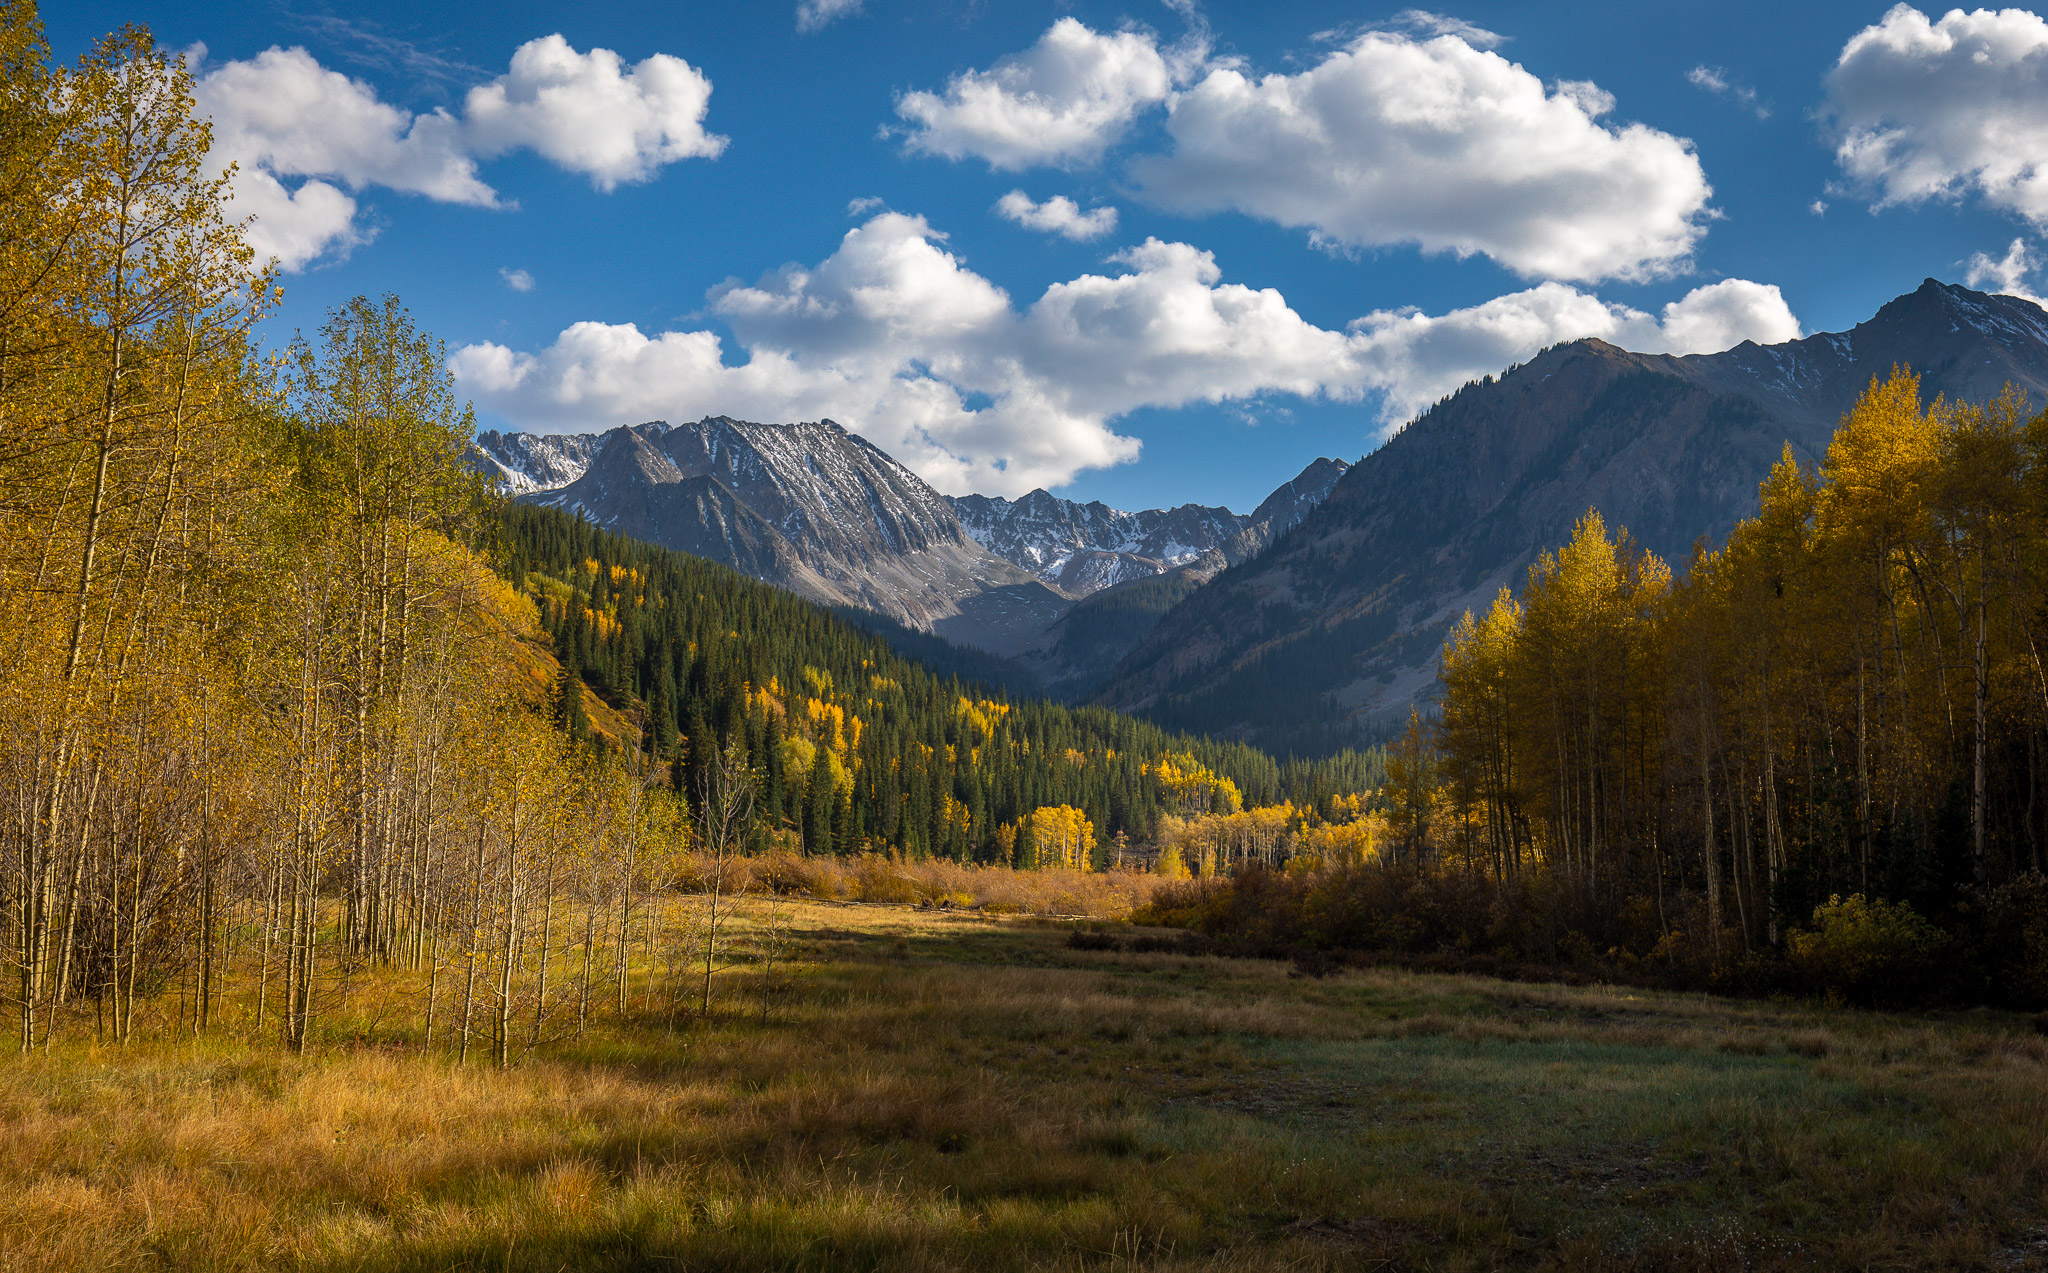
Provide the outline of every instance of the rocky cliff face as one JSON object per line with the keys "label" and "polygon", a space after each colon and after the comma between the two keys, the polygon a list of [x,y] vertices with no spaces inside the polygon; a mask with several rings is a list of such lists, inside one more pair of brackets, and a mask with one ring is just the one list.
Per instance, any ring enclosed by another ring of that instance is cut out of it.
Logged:
{"label": "rocky cliff face", "polygon": [[[713,417],[680,427],[657,421],[589,436],[487,435],[479,438],[480,461],[502,473],[522,498],[584,514],[607,529],[720,561],[827,604],[857,606],[927,630],[962,617],[963,605],[992,591],[1021,590],[1039,610],[1063,611],[1069,600],[967,537],[947,500],[883,452],[832,422],[766,425]],[[1008,634],[983,630],[988,620],[970,620],[961,631],[999,644]]]}
{"label": "rocky cliff face", "polygon": [[1246,520],[1226,508],[1187,504],[1168,510],[1120,511],[1095,501],[1086,504],[1060,499],[1041,489],[1014,500],[978,495],[952,498],[952,504],[966,532],[993,553],[1074,595],[1085,595],[1131,579],[1162,573],[1225,543],[1242,529]]}
{"label": "rocky cliff face", "polygon": [[[1002,502],[973,498],[988,540],[1049,569],[1057,559],[1039,546],[1062,547],[1075,527],[1109,529],[1151,526],[1151,540],[1137,545],[1155,556],[1096,547],[1076,551],[1056,569],[1066,591],[1084,594],[1074,606],[1049,622],[1044,638],[1021,651],[1029,665],[1049,685],[1068,694],[1090,692],[1173,605],[1227,567],[1255,556],[1291,529],[1324,498],[1349,465],[1323,457],[1269,495],[1249,517],[1193,506],[1130,515],[1053,499],[1041,492],[1007,506],[1014,520],[1001,521]],[[1185,531],[1192,524],[1218,536],[1215,541],[1195,552]],[[1038,495],[1065,508],[1033,513],[1028,503]],[[1082,578],[1082,571],[1099,568],[1106,577],[1099,582]],[[1173,552],[1159,552],[1158,543],[1172,534]],[[1107,522],[1093,509],[1109,513],[1123,522]],[[1184,517],[1192,508],[1204,517]],[[1237,529],[1223,535],[1233,521]]]}
{"label": "rocky cliff face", "polygon": [[478,469],[502,481],[507,492],[515,496],[556,488],[575,480],[587,469],[603,434],[561,435],[484,431],[476,437],[476,454],[472,457]]}
{"label": "rocky cliff face", "polygon": [[1219,553],[1209,572],[1250,555],[1295,523],[1323,498],[1348,465],[1324,457],[1270,495],[1250,517],[1225,508],[1195,505],[1131,512],[1112,509],[1098,501],[1084,504],[1055,497],[1041,488],[1014,501],[975,494],[950,500],[966,532],[990,551],[1076,597],[1190,566]]}
{"label": "rocky cliff face", "polygon": [[2048,399],[2048,314],[2026,301],[1930,282],[1849,332],[1681,358],[1633,354],[1595,340],[1558,346],[1500,377],[1472,385],[1428,412],[1348,471],[1294,532],[1261,557],[1223,573],[1179,602],[1119,664],[1100,700],[1175,724],[1304,751],[1331,747],[1386,731],[1431,691],[1443,638],[1457,614],[1485,606],[1501,586],[1519,588],[1537,552],[1562,542],[1589,506],[1681,568],[1695,538],[1718,539],[1755,507],[1757,486],[1787,443],[1809,464],[1821,456],[1840,416],[1871,381],[1899,362],[1921,371],[1926,395],[1988,399],[2008,383]]}

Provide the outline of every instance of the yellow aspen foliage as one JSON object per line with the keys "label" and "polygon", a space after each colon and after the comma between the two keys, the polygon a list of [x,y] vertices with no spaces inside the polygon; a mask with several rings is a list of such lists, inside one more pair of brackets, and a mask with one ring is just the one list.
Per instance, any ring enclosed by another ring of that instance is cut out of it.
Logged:
{"label": "yellow aspen foliage", "polygon": [[1302,872],[1363,866],[1377,863],[1381,857],[1382,846],[1390,839],[1391,831],[1385,820],[1377,815],[1368,815],[1350,822],[1339,824],[1325,824],[1303,828],[1296,838],[1293,855],[1288,864],[1290,871]]}
{"label": "yellow aspen foliage", "polygon": [[1178,842],[1166,844],[1154,864],[1154,873],[1162,878],[1170,880],[1184,880],[1190,878],[1190,873]]}
{"label": "yellow aspen foliage", "polygon": [[1027,833],[1036,856],[1036,865],[1042,869],[1092,870],[1095,830],[1083,811],[1065,805],[1040,807],[1024,818],[1017,834],[1019,840]]}
{"label": "yellow aspen foliage", "polygon": [[1234,781],[1211,771],[1192,756],[1184,754],[1164,754],[1142,770],[1157,782],[1161,790],[1176,806],[1183,817],[1219,809],[1224,812],[1233,812],[1242,808],[1242,797]]}

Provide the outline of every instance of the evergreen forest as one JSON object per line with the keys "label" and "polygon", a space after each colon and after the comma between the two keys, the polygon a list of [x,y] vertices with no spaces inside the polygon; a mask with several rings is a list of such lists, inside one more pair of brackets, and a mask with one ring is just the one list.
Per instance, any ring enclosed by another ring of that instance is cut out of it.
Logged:
{"label": "evergreen forest", "polygon": [[[1177,734],[1105,709],[1020,699],[946,668],[957,661],[971,674],[978,662],[960,651],[935,670],[894,653],[885,636],[718,564],[610,534],[557,510],[510,503],[501,510],[498,559],[505,576],[531,592],[567,674],[580,676],[598,695],[642,720],[650,760],[671,760],[674,788],[692,792],[726,738],[739,739],[761,773],[757,837],[764,848],[777,832],[793,833],[808,853],[847,853],[878,849],[1029,867],[1039,862],[1026,820],[1041,807],[1068,807],[1083,812],[1095,836],[1086,861],[1109,866],[1118,840],[1151,846],[1163,816],[1236,813],[1244,807],[1289,804],[1318,820],[1350,820],[1343,798],[1379,788],[1382,757],[1375,751],[1280,762],[1248,746]],[[556,692],[563,724],[574,697]]]}

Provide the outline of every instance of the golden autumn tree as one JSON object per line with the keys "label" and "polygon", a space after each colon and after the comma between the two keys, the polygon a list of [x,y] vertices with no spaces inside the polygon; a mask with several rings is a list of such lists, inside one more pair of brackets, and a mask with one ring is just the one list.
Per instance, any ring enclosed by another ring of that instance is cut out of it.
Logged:
{"label": "golden autumn tree", "polygon": [[14,952],[23,1048],[48,1035],[50,1013],[77,992],[114,999],[118,1034],[125,1035],[142,945],[154,938],[181,864],[150,859],[164,838],[119,834],[118,818],[147,816],[155,826],[210,817],[215,799],[154,808],[165,771],[183,766],[195,736],[160,726],[193,710],[221,711],[207,639],[219,626],[204,585],[233,566],[236,535],[253,485],[248,429],[253,386],[246,336],[272,292],[222,208],[226,185],[206,168],[209,130],[192,114],[190,72],[137,29],[106,38],[73,69],[40,70],[33,9],[15,4],[0,12],[0,58],[10,66],[2,126],[16,143],[0,195],[0,408],[3,412],[0,589],[12,617],[0,685],[15,729],[4,761],[17,806]]}

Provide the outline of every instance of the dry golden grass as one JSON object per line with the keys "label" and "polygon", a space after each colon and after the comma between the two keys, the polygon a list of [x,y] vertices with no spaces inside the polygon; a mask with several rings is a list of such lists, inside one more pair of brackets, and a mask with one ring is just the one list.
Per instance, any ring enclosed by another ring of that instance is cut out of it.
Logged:
{"label": "dry golden grass", "polygon": [[306,1059],[236,1035],[57,1047],[0,1065],[0,1269],[639,1269],[2040,1268],[2048,1252],[2048,1042],[2026,1021],[1990,1013],[1890,1016],[1607,989],[1575,989],[1377,970],[1304,980],[1279,963],[1070,950],[1061,924],[810,900],[793,904],[790,951],[771,994],[756,963],[722,974],[714,1019],[667,1026],[666,998],[641,981],[636,1017],[541,1049],[505,1073],[418,1055],[402,977],[364,978]]}
{"label": "dry golden grass", "polygon": [[[966,864],[943,858],[908,859],[891,854],[866,853],[844,858],[799,856],[788,854],[738,859],[728,865],[728,885],[760,894],[771,889],[812,898],[969,909],[992,915],[1035,915],[1047,917],[1124,918],[1149,900],[1161,878],[1136,869],[1100,872],[1016,870],[1001,866]],[[685,857],[674,882],[684,889],[701,889],[712,874],[711,863],[700,856]]]}

